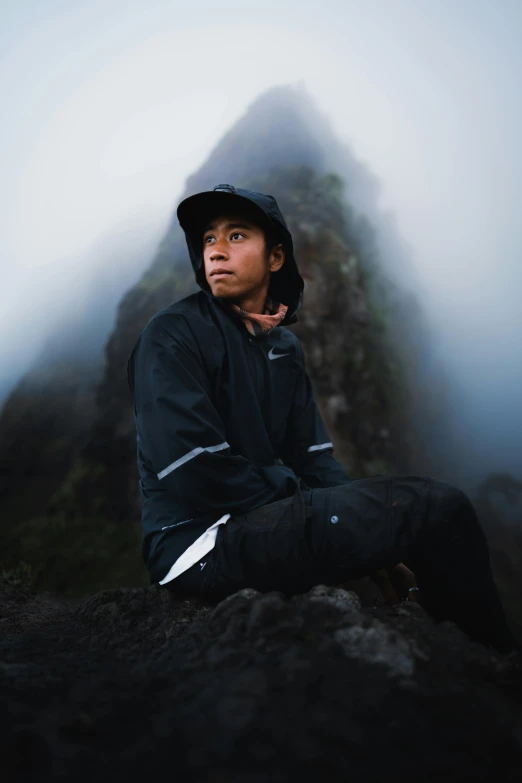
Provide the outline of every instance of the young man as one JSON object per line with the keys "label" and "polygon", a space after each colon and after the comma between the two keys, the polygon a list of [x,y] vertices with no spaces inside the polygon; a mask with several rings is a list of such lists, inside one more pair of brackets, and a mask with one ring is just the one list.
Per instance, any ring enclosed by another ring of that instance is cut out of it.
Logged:
{"label": "young man", "polygon": [[487,542],[469,498],[457,488],[428,477],[379,475],[351,481],[333,454],[333,446],[317,406],[298,338],[284,326],[296,323],[305,288],[294,257],[292,238],[274,197],[223,184],[182,200],[177,210],[200,291],[156,313],[139,336],[128,362],[128,378],[134,401],[143,526],[142,553],[152,581],[182,594],[196,594],[217,599],[248,586],[263,591],[302,592],[321,582],[333,585],[399,565],[412,570],[418,581],[422,605],[436,620],[451,619],[474,639],[506,653],[515,647],[491,574]]}

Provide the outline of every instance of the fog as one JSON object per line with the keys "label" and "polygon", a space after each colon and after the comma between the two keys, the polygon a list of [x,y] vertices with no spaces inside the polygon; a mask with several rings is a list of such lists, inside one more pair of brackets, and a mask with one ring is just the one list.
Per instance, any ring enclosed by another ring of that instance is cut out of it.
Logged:
{"label": "fog", "polygon": [[414,259],[421,301],[437,333],[437,351],[470,401],[458,414],[459,435],[470,480],[492,470],[522,475],[522,370],[521,259],[522,158],[519,140],[522,136],[522,4],[515,0],[388,0],[301,2],[191,2],[76,2],[3,0],[0,29],[1,172],[0,225],[2,292],[0,315],[0,403],[34,359],[46,337],[97,279],[120,279],[122,294],[147,266],[189,176],[205,159],[214,145],[262,91],[276,84],[303,84],[339,135],[381,183],[380,207],[393,218]]}

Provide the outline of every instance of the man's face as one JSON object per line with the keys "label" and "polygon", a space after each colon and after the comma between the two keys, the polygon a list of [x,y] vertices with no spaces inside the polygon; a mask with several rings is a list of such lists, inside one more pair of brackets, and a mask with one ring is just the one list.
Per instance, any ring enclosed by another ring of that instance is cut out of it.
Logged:
{"label": "man's face", "polygon": [[[238,299],[253,295],[264,287],[268,285],[271,271],[276,271],[285,259],[283,250],[268,254],[266,250],[264,232],[260,227],[249,219],[238,214],[216,216],[206,226],[203,235],[203,254],[206,279],[214,296]],[[227,270],[219,274],[218,270]],[[282,261],[279,257],[282,252]]]}

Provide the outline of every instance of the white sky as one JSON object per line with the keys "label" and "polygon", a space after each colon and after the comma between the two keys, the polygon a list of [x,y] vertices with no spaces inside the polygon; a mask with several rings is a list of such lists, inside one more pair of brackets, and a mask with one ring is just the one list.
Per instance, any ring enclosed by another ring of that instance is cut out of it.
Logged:
{"label": "white sky", "polygon": [[[3,294],[0,307],[0,374],[5,380],[22,372],[41,341],[43,324],[66,300],[65,284],[79,286],[94,273],[97,243],[117,226],[140,224],[153,242],[159,242],[187,178],[201,164],[217,141],[262,91],[274,85],[302,82],[339,134],[382,182],[381,207],[394,213],[402,235],[412,248],[427,310],[439,330],[442,351],[473,392],[477,423],[491,422],[490,438],[505,430],[505,467],[519,454],[522,414],[513,425],[504,412],[518,410],[522,379],[521,253],[522,163],[519,141],[522,136],[522,0],[325,0],[321,2],[242,0],[235,2],[136,0],[2,0],[0,7],[0,146],[2,179],[0,193],[0,252]],[[115,253],[125,251],[125,231],[121,231]],[[518,438],[508,439],[513,426],[518,428]]]}

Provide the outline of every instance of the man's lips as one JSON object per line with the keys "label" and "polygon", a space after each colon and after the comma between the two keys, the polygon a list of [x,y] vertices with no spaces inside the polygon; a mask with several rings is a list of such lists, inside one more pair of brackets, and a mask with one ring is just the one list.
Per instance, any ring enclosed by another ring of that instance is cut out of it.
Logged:
{"label": "man's lips", "polygon": [[219,270],[221,271],[215,271],[211,273],[211,276],[214,277],[223,277],[223,276],[232,274],[232,272],[228,271],[223,271]]}

